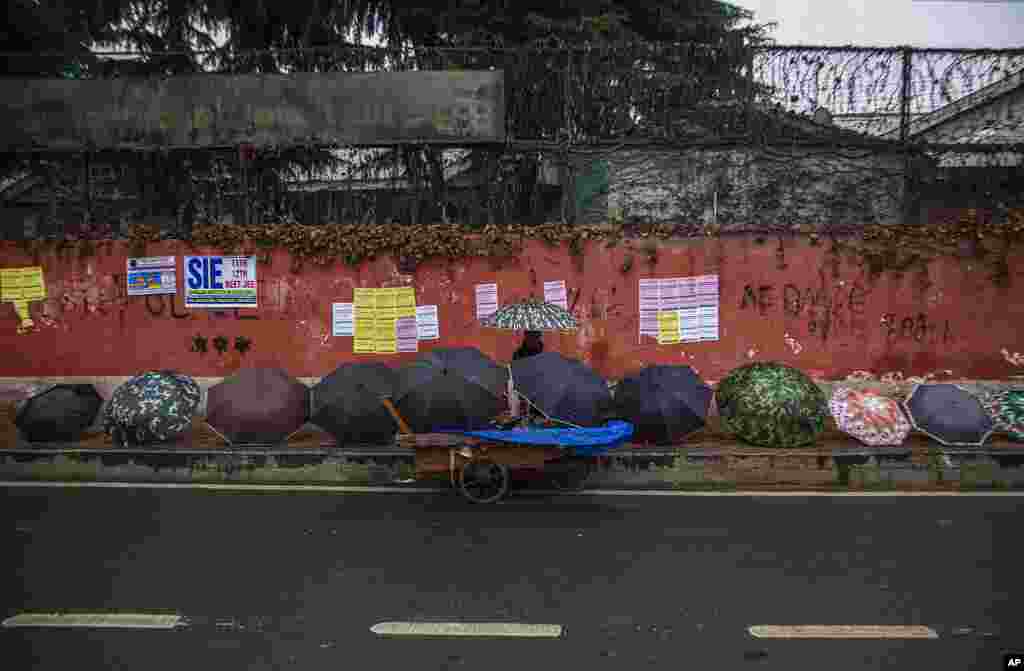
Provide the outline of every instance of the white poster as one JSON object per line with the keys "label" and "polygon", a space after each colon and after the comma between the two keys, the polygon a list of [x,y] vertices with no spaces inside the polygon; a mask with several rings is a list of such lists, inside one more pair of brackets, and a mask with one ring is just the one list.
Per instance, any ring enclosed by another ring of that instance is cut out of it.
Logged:
{"label": "white poster", "polygon": [[640,279],[639,284],[639,332],[641,336],[646,335],[657,338],[659,331],[659,326],[657,314],[660,308],[660,281],[656,279]]}
{"label": "white poster", "polygon": [[334,303],[332,306],[332,335],[338,337],[354,337],[355,324],[354,313],[354,308],[352,303]]}
{"label": "white poster", "polygon": [[559,281],[544,282],[544,298],[545,302],[555,304],[568,311],[567,298],[567,292],[566,285],[564,280],[557,280]]}
{"label": "white poster", "polygon": [[127,259],[127,270],[126,275],[128,296],[165,294],[175,294],[177,290],[175,256],[162,256],[160,257],[139,257]]}
{"label": "white poster", "polygon": [[418,351],[418,332],[417,321],[415,317],[405,317],[396,319],[396,330],[397,352],[414,352]]}
{"label": "white poster", "polygon": [[674,324],[678,319],[679,339],[683,342],[715,341],[719,339],[719,278],[716,274],[692,277],[639,280],[640,336],[649,335],[667,343],[672,341],[659,333],[666,321],[666,317],[659,318],[659,313],[675,313],[678,317],[669,319]]}
{"label": "white poster", "polygon": [[436,305],[416,306],[416,316],[417,336],[419,340],[435,340],[439,339],[439,331],[438,308]]}
{"label": "white poster", "polygon": [[257,304],[256,256],[185,256],[184,261],[184,270],[186,275],[185,296],[185,308],[210,308],[217,309],[229,307],[256,308]]}
{"label": "white poster", "polygon": [[481,320],[497,312],[498,308],[498,288],[496,283],[480,284],[476,285],[476,310],[477,320]]}

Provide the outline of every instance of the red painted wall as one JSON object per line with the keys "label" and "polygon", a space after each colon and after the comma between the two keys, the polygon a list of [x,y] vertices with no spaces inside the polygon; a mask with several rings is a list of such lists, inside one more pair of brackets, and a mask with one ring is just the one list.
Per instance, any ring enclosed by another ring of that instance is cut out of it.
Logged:
{"label": "red painted wall", "polygon": [[[543,290],[543,281],[565,279],[570,293],[569,303],[584,326],[578,333],[546,336],[546,347],[583,360],[611,379],[650,363],[687,363],[710,381],[751,360],[779,359],[822,379],[840,379],[855,370],[913,375],[949,370],[956,379],[1004,379],[1023,372],[1003,355],[1024,351],[1024,262],[1018,249],[1010,259],[1011,287],[999,289],[987,279],[988,270],[966,261],[947,259],[930,264],[927,288],[914,271],[898,278],[886,273],[873,282],[863,269],[842,260],[835,278],[826,245],[812,246],[804,239],[786,241],[785,268],[780,268],[776,242],[759,245],[750,237],[662,242],[654,266],[639,248],[591,243],[581,259],[539,242],[529,242],[523,255],[496,268],[488,258],[448,264],[444,260],[424,264],[412,275],[402,275],[388,257],[354,268],[309,266],[299,275],[290,274],[288,254],[276,252],[270,265],[258,265],[260,308],[215,314],[207,310],[184,310],[182,297],[127,297],[124,286],[127,246],[117,242],[112,253],[71,260],[42,256],[48,299],[30,304],[36,329],[20,335],[12,303],[0,303],[0,376],[82,376],[131,375],[150,368],[174,368],[194,376],[224,376],[243,366],[278,365],[298,377],[322,377],[342,362],[380,360],[398,364],[417,355],[353,355],[351,338],[331,337],[331,302],[351,302],[353,287],[415,286],[418,305],[439,305],[442,340],[420,343],[421,351],[437,346],[475,346],[499,360],[508,360],[522,336],[480,328],[475,323],[474,284],[497,281],[502,304]],[[660,347],[653,339],[637,342],[638,278],[720,274],[720,341]],[[231,349],[221,356],[211,346],[216,335],[250,337],[253,347],[245,356]],[[219,253],[211,248],[190,252],[182,242],[151,243],[145,255],[177,254],[179,266],[185,253]],[[0,268],[33,265],[32,260],[12,243],[1,243]],[[191,338],[199,333],[211,341],[207,354],[190,352]],[[633,255],[632,270],[621,272],[626,255]]]}

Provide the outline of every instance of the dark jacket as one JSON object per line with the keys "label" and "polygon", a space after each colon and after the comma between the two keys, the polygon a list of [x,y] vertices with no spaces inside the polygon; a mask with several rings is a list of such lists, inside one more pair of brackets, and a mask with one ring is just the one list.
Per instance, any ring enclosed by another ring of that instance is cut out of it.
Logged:
{"label": "dark jacket", "polygon": [[522,345],[513,353],[513,360],[515,360],[536,355],[542,353],[544,348],[543,343],[539,340],[528,340],[530,339],[524,341]]}

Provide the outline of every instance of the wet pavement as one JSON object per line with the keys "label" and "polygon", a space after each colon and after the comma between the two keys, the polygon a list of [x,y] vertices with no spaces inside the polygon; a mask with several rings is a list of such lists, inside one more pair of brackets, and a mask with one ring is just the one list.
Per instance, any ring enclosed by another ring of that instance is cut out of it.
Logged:
{"label": "wet pavement", "polygon": [[[933,498],[548,496],[524,492],[495,506],[472,506],[449,494],[240,493],[185,490],[17,488],[0,491],[0,615],[5,618],[23,612],[164,612],[184,615],[188,625],[175,631],[0,629],[0,650],[7,668],[58,669],[352,669],[865,669],[998,669],[1004,650],[1024,647],[1024,618],[1019,617],[1024,581],[1019,565],[1023,498]],[[432,640],[380,638],[370,630],[375,624],[396,621],[561,624],[560,638],[536,640]],[[936,640],[764,640],[749,635],[750,626],[793,624],[927,625],[939,634]]]}

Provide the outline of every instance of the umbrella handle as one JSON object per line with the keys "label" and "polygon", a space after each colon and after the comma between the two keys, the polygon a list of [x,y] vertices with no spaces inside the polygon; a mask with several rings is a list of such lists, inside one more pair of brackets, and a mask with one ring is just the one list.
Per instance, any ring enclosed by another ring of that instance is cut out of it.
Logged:
{"label": "umbrella handle", "polygon": [[413,433],[395,407],[390,397],[385,396],[380,399],[382,403],[392,416],[394,418],[400,429],[405,434],[411,434]]}

